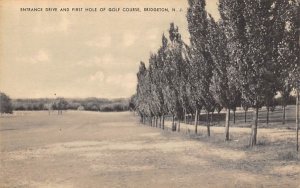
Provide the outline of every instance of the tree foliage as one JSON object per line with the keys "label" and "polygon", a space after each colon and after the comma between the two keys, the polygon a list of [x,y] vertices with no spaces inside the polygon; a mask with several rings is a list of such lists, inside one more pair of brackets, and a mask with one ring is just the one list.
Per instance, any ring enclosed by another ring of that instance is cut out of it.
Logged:
{"label": "tree foliage", "polygon": [[[238,106],[242,106],[246,112],[250,108],[254,108],[254,116],[250,141],[251,146],[256,145],[256,140],[259,110],[263,105],[272,110],[276,104],[275,95],[280,91],[283,107],[288,103],[290,93],[293,88],[299,90],[300,71],[299,60],[299,2],[295,0],[243,0],[239,1],[225,0],[219,0],[220,21],[216,21],[206,12],[206,4],[204,0],[188,0],[187,18],[190,37],[190,46],[186,45],[181,38],[178,27],[174,23],[170,23],[169,37],[162,36],[162,45],[157,52],[150,55],[148,68],[142,62],[138,74],[138,81],[136,99],[137,111],[144,117],[160,117],[167,114],[182,120],[184,112],[195,115],[195,130],[197,134],[197,125],[199,112],[203,109],[209,114],[218,111],[223,107],[227,109],[226,134],[226,140],[229,140],[229,124],[230,110],[235,111]],[[208,136],[209,134],[209,122],[208,124]]]}
{"label": "tree foliage", "polygon": [[6,113],[12,114],[13,112],[12,104],[11,101],[10,97],[5,94],[6,93],[0,92],[0,112],[1,114]]}

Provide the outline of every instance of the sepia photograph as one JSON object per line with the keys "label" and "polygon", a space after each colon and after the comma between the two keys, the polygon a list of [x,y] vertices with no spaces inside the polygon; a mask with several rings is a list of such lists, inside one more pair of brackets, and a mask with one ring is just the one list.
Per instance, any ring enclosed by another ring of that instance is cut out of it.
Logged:
{"label": "sepia photograph", "polygon": [[299,114],[300,68],[300,0],[10,0],[0,0],[0,187],[7,188],[267,188],[300,188]]}

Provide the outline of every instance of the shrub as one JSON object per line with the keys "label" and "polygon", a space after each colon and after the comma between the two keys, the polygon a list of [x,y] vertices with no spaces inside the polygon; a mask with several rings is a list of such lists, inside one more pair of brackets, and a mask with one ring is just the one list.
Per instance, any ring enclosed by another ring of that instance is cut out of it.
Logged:
{"label": "shrub", "polygon": [[12,114],[13,112],[13,110],[11,100],[5,93],[0,92],[0,110],[1,114],[6,113]]}

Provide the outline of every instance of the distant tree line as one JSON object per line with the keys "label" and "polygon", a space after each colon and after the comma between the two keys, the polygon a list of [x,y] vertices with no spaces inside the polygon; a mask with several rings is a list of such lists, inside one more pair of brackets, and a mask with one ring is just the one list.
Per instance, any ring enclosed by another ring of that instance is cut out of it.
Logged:
{"label": "distant tree line", "polygon": [[[225,134],[225,139],[229,141],[229,119],[231,111],[235,113],[237,107],[242,106],[246,112],[251,107],[254,112],[253,116],[252,131],[249,143],[251,147],[257,144],[258,113],[261,107],[265,105],[268,111],[274,106],[280,104],[283,108],[283,120],[285,116],[285,106],[294,102],[289,95],[293,89],[296,93],[297,102],[299,98],[300,63],[299,58],[300,51],[299,36],[300,29],[299,8],[299,1],[295,0],[219,0],[219,6],[220,20],[216,21],[205,9],[206,4],[204,0],[188,0],[189,6],[187,12],[188,30],[190,34],[190,45],[186,44],[181,38],[178,27],[171,23],[168,38],[163,33],[161,46],[156,52],[150,55],[147,68],[145,63],[141,62],[137,75],[138,81],[136,93],[131,99],[131,104],[140,116],[142,122],[148,121],[152,124],[164,128],[164,119],[166,115],[172,116],[172,130],[180,129],[180,121],[184,120],[187,114],[194,116],[195,132],[196,134],[199,116],[202,110],[207,114],[207,133],[210,137],[210,117],[215,111],[219,112],[222,108],[226,109]],[[274,98],[279,92],[280,100]],[[299,112],[299,105],[297,105],[297,115]],[[297,123],[297,136],[299,127]],[[296,120],[299,122],[299,114]]]}
{"label": "distant tree line", "polygon": [[107,112],[120,111],[128,111],[129,109],[129,103],[128,99],[113,99],[109,100],[109,99],[96,98],[74,99],[69,99],[59,98],[53,99],[45,98],[41,98],[39,99],[14,99],[11,101],[12,105],[12,110],[19,111],[25,110],[34,111],[45,110],[49,110],[49,108],[52,110],[75,110],[98,111]]}

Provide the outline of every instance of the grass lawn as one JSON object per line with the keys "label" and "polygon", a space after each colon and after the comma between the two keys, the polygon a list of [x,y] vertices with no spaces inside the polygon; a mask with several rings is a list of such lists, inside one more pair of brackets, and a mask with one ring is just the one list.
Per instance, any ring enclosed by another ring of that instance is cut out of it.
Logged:
{"label": "grass lawn", "polygon": [[[242,122],[242,112],[237,114],[237,123],[230,128],[231,141],[224,143],[224,131],[223,122],[215,122],[211,129],[211,137],[206,137],[206,127],[200,122],[198,135],[193,134],[194,126],[181,123],[181,132],[171,132],[169,128],[164,130],[139,124],[139,118],[130,112],[108,113],[77,111],[68,111],[59,116],[55,114],[48,115],[48,112],[19,112],[14,115],[0,117],[0,168],[0,187],[123,187],[154,187],[158,188],[173,187],[270,187],[300,187],[300,172],[299,155],[295,151],[295,136],[294,123],[291,119],[294,112],[293,107],[287,107],[287,122],[283,127],[279,120],[281,115],[279,110],[270,116],[270,124],[266,126],[261,116],[258,132],[258,146],[252,149],[247,147],[250,133],[250,119],[246,124]],[[170,122],[166,121],[167,127],[170,127]]]}

